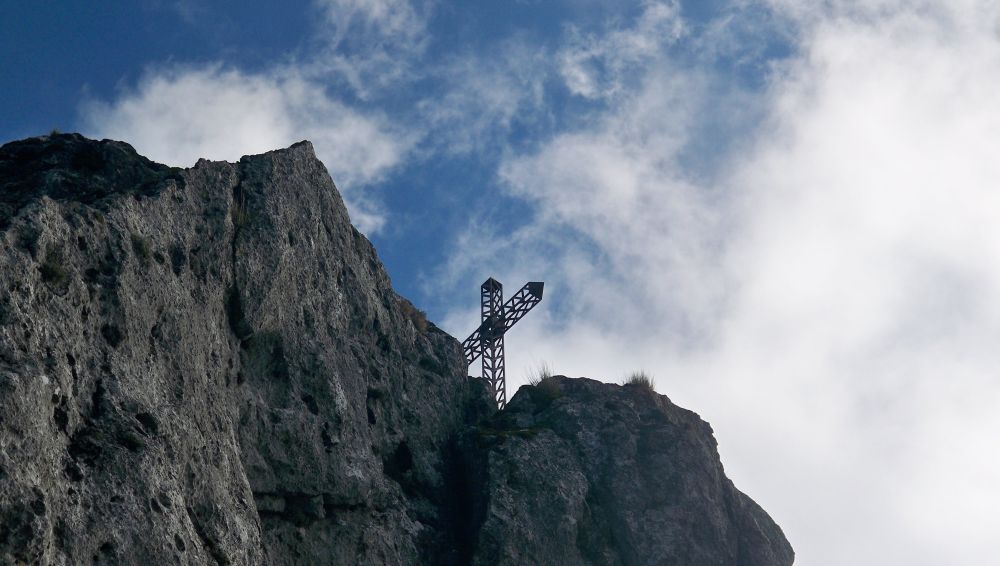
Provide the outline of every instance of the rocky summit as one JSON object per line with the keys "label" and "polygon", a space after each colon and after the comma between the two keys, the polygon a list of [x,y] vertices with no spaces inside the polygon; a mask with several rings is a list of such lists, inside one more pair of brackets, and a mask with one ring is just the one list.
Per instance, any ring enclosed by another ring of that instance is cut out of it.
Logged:
{"label": "rocky summit", "polygon": [[556,376],[520,390],[499,413],[483,386],[467,374],[460,344],[394,291],[371,243],[352,226],[338,191],[308,142],[231,163],[202,160],[189,170],[166,167],[142,158],[126,143],[57,134],[5,144],[0,155],[0,564],[17,564],[660,565],[779,566],[793,564],[793,551],[774,521],[725,477],[709,424],[647,388]]}

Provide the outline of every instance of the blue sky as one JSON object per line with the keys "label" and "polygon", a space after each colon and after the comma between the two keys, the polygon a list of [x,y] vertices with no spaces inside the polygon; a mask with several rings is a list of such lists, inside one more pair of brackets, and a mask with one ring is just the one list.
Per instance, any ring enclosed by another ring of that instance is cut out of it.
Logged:
{"label": "blue sky", "polygon": [[[397,41],[380,35],[353,3],[292,2],[284,4],[147,0],[129,5],[118,2],[74,3],[39,6],[26,3],[12,5],[0,28],[0,46],[8,62],[1,80],[0,136],[7,141],[55,129],[105,135],[86,106],[127,98],[148,77],[206,68],[267,75],[310,66],[310,82],[330,98],[347,103],[352,111],[399,123],[417,146],[377,167],[377,178],[364,180],[365,198],[385,223],[361,225],[377,245],[400,291],[423,302],[432,315],[442,316],[450,302],[426,289],[434,267],[449,258],[449,249],[472,215],[485,217],[501,231],[514,231],[532,210],[497,187],[496,171],[504,155],[512,151],[526,151],[552,136],[588,123],[614,100],[574,96],[546,65],[572,34],[583,38],[605,32],[609,26],[633,24],[643,14],[643,5],[564,2],[474,2],[458,4],[416,4],[405,25],[419,27],[421,36]],[[477,108],[461,98],[469,72],[508,73],[521,59],[533,60],[506,88],[539,90],[535,94],[507,92],[474,131],[448,139]],[[756,37],[747,51],[708,61],[740,88],[762,88],[765,78],[764,64],[777,53],[786,54],[789,46]],[[686,160],[693,174],[711,174],[711,155],[727,142],[728,123],[714,123],[719,114],[704,117],[707,134],[692,143]],[[694,34],[730,9],[724,2],[688,2],[677,8]],[[336,56],[371,65],[364,86],[345,84],[343,72],[320,69]],[[672,42],[666,47],[685,65],[704,64],[706,56],[695,42]],[[450,97],[469,106],[452,112],[435,106],[435,99]],[[395,79],[380,85],[385,66]],[[171,162],[172,155],[157,156],[153,150],[151,157]],[[393,63],[376,61],[382,51]],[[758,49],[771,49],[758,60]],[[391,1],[386,9],[400,11]],[[142,151],[141,140],[130,140]],[[339,185],[346,182],[333,171]]]}
{"label": "blue sky", "polygon": [[373,240],[398,289],[460,339],[476,326],[478,284],[492,274],[514,291],[526,280],[546,280],[546,300],[508,336],[508,374],[515,388],[542,361],[558,373],[616,381],[637,368],[653,374],[658,390],[712,422],[728,474],[782,524],[804,565],[992,565],[1000,554],[1000,452],[1000,381],[1000,159],[1000,7],[987,0],[756,0],[599,2],[594,0],[448,2],[429,0],[317,0],[274,3],[147,0],[134,3],[11,4],[0,22],[0,141],[59,130],[125,140],[156,161],[189,166],[200,157],[229,160],[310,139],[344,195],[356,224]]}

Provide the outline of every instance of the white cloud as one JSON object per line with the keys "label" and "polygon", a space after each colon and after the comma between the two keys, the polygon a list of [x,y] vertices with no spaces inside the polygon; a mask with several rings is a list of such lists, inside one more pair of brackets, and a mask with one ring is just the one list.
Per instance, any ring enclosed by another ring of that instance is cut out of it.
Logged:
{"label": "white cloud", "polygon": [[426,18],[424,13],[428,8],[419,9],[408,0],[317,0],[317,4],[322,8],[333,30],[334,41],[345,42],[353,29],[395,42],[401,43],[419,40],[425,32]]}
{"label": "white cloud", "polygon": [[189,25],[197,23],[198,21],[208,17],[209,13],[207,9],[202,5],[191,0],[176,0],[169,5],[170,9],[185,23]]}
{"label": "white cloud", "polygon": [[431,0],[314,0],[325,18],[325,26],[320,27],[319,36],[327,45],[319,56],[312,57],[306,66],[310,73],[337,82],[345,82],[361,99],[369,99],[385,89],[399,88],[400,84],[412,81],[418,73],[413,65],[426,49],[429,39],[427,28],[435,3]]}
{"label": "white cloud", "polygon": [[151,159],[173,165],[190,166],[200,157],[233,161],[246,154],[260,153],[289,145],[303,139],[310,139],[349,203],[355,223],[368,232],[378,230],[385,218],[376,204],[360,191],[364,186],[377,182],[402,159],[412,141],[405,133],[396,131],[379,115],[354,109],[329,96],[322,86],[303,77],[292,69],[279,69],[268,73],[252,74],[213,65],[200,67],[173,67],[151,71],[142,78],[134,89],[125,90],[112,102],[89,101],[80,108],[85,132],[94,136],[126,140]]}
{"label": "white cloud", "polygon": [[[993,448],[1000,431],[1000,210],[1000,107],[993,102],[1000,89],[1000,41],[996,6],[985,2],[887,2],[831,2],[807,9],[798,3],[773,3],[796,27],[800,52],[774,72],[762,97],[770,112],[745,141],[746,154],[728,154],[709,183],[690,173],[686,147],[696,142],[718,80],[673,64],[667,54],[647,57],[636,91],[624,91],[603,116],[552,139],[535,152],[509,157],[499,172],[509,191],[535,205],[535,219],[502,244],[494,260],[476,264],[477,276],[491,272],[510,285],[538,277],[547,280],[546,302],[507,337],[510,377],[544,359],[556,372],[614,379],[643,366],[658,378],[659,390],[703,414],[716,428],[727,470],[783,526],[804,565],[989,565],[1000,555],[1000,521],[993,510],[1000,504],[1000,454]],[[614,81],[569,83],[584,97],[614,91]],[[475,312],[459,309],[445,323],[459,332],[474,327]]]}
{"label": "white cloud", "polygon": [[[1000,397],[996,376],[1000,355],[991,343],[1000,337],[1000,233],[999,165],[990,156],[1000,150],[1000,111],[988,100],[1000,85],[1000,46],[989,24],[970,35],[956,35],[922,12],[906,12],[872,22],[838,21],[811,29],[805,52],[775,89],[775,129],[762,133],[760,148],[735,181],[745,192],[746,229],[730,248],[730,277],[741,282],[741,291],[730,316],[728,334],[720,345],[720,374],[763,368],[776,386],[772,397],[796,408],[782,424],[805,446],[818,425],[849,451],[817,453],[814,461],[785,458],[805,475],[821,475],[832,454],[847,454],[851,468],[839,471],[840,486],[850,486],[856,500],[878,502],[863,518],[848,521],[847,508],[820,499],[809,514],[800,509],[786,528],[792,533],[820,508],[831,524],[852,525],[821,536],[840,539],[823,559],[832,563],[861,563],[850,549],[853,541],[873,537],[894,543],[867,550],[868,563],[983,564],[1000,550],[994,534],[1000,522],[985,513],[984,502],[1000,503],[1000,488],[983,478],[1000,474],[1000,457],[975,447],[1000,433],[1000,422],[992,408]],[[959,430],[977,440],[968,443],[950,437]],[[828,400],[823,406],[806,404],[811,397]]]}
{"label": "white cloud", "polygon": [[489,53],[466,53],[451,58],[432,70],[435,79],[448,86],[442,95],[423,99],[418,105],[419,119],[422,128],[433,133],[428,135],[429,149],[435,152],[440,149],[454,153],[467,153],[487,149],[494,150],[505,143],[507,135],[515,123],[528,124],[543,118],[542,112],[545,96],[544,86],[551,70],[549,55],[544,49],[527,42],[508,41],[497,46]]}
{"label": "white cloud", "polygon": [[677,1],[656,2],[644,2],[641,12],[633,26],[617,27],[597,33],[585,33],[574,27],[570,28],[570,39],[558,55],[560,72],[570,92],[588,98],[604,98],[620,94],[625,86],[624,81],[628,74],[640,70],[642,65],[658,58],[664,47],[672,43],[682,36],[684,29]]}
{"label": "white cloud", "polygon": [[[719,290],[701,275],[714,259],[713,240],[720,218],[706,204],[699,188],[678,174],[676,155],[686,142],[690,119],[698,105],[689,95],[697,89],[698,80],[669,73],[670,77],[650,77],[644,95],[635,98],[591,130],[558,136],[537,154],[509,161],[500,172],[512,193],[532,201],[538,206],[538,222],[545,229],[522,231],[515,245],[546,238],[554,226],[566,230],[567,240],[555,247],[579,263],[565,268],[587,284],[574,289],[575,300],[594,318],[638,330],[661,327],[660,319],[705,320]],[[592,254],[572,255],[590,249],[601,250],[600,262],[591,260]],[[612,277],[613,281],[606,290],[596,283]],[[629,293],[617,292],[624,286]]]}

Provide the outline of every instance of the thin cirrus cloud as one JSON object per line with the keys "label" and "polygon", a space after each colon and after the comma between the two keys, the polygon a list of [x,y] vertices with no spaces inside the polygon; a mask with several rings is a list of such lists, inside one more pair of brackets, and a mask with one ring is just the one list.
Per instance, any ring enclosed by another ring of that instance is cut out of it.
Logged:
{"label": "thin cirrus cloud", "polygon": [[436,3],[432,0],[315,0],[314,4],[323,15],[325,21],[317,28],[316,35],[322,47],[302,66],[310,73],[332,83],[344,83],[354,95],[365,101],[376,98],[387,90],[397,88],[412,81],[422,74],[417,63],[425,51],[429,40],[428,23]]}
{"label": "thin cirrus cloud", "polygon": [[588,98],[603,98],[619,94],[626,86],[620,81],[629,74],[627,69],[638,67],[657,58],[665,46],[679,39],[684,34],[684,22],[680,15],[680,6],[670,2],[648,2],[643,7],[634,27],[607,30],[603,33],[586,33],[571,25],[566,43],[558,54],[559,72],[570,92]]}
{"label": "thin cirrus cloud", "polygon": [[[467,269],[494,272],[504,281],[545,278],[550,308],[508,337],[512,376],[543,360],[559,373],[615,379],[641,367],[655,375],[659,389],[712,421],[729,475],[777,518],[797,550],[799,562],[820,565],[989,565],[1000,553],[1000,522],[993,511],[1000,502],[1000,455],[992,448],[1000,434],[1000,211],[1000,108],[991,99],[1000,89],[1000,43],[996,8],[972,0],[958,3],[834,2],[808,9],[797,3],[771,2],[783,32],[796,38],[793,56],[773,64],[764,88],[751,93],[697,65],[683,65],[666,49],[643,57],[632,89],[614,89],[621,72],[596,81],[562,66],[567,88],[583,98],[612,91],[621,99],[582,125],[554,136],[531,151],[507,156],[498,171],[508,194],[531,203],[534,217],[489,259],[477,251]],[[763,108],[762,120],[724,124],[745,139],[723,151],[710,176],[694,174],[687,147],[704,147],[705,120],[725,100]],[[607,29],[604,42],[619,43],[643,31],[643,21]],[[444,326],[470,329],[476,313],[455,308]],[[476,225],[463,239],[476,242],[492,228]],[[461,273],[462,257],[451,259],[450,273]]]}
{"label": "thin cirrus cloud", "polygon": [[540,119],[540,114],[544,113],[545,81],[550,67],[549,52],[540,46],[508,40],[487,56],[478,53],[464,54],[450,57],[432,71],[447,88],[440,96],[421,100],[417,106],[419,129],[441,135],[428,136],[428,150],[419,157],[433,159],[445,155],[464,155],[474,153],[486,153],[505,146],[505,137],[515,125],[529,124]]}

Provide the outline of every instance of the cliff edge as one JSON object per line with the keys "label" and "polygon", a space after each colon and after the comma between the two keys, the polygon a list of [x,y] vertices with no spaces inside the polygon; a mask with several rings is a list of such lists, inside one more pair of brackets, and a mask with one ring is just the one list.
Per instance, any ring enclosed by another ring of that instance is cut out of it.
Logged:
{"label": "cliff edge", "polygon": [[525,386],[501,414],[491,408],[484,388],[467,377],[460,345],[394,291],[371,243],[352,227],[339,193],[308,142],[231,163],[203,161],[188,169],[169,168],[140,157],[128,144],[67,134],[30,138],[0,148],[0,564],[683,564],[783,565],[792,563],[792,549],[768,516],[724,477],[708,424],[656,394],[585,380],[556,379],[558,393],[551,397]]}

